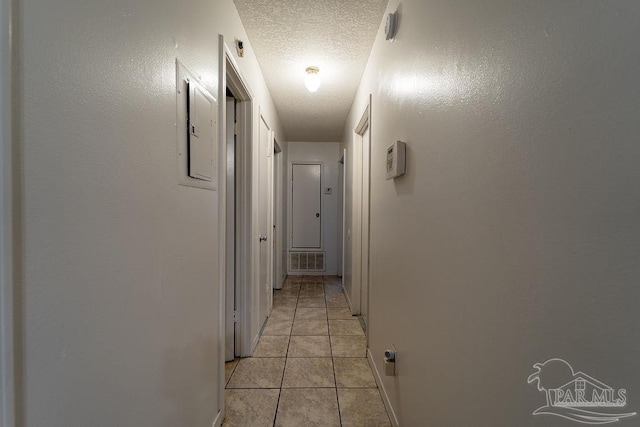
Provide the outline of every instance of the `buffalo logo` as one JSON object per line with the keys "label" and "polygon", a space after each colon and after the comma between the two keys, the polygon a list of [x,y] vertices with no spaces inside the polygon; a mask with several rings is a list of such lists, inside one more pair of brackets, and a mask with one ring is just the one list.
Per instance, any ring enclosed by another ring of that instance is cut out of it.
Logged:
{"label": "buffalo logo", "polygon": [[[630,413],[620,413],[620,408],[627,405],[627,393],[625,389],[616,390],[596,379],[582,372],[575,372],[569,363],[561,359],[550,359],[543,363],[537,363],[533,366],[537,371],[529,376],[527,382],[530,384],[536,382],[539,391],[545,392],[546,398],[546,405],[534,410],[533,415],[554,415],[586,424],[605,424],[617,422],[625,418],[636,416],[636,412]],[[598,408],[597,412],[593,410],[584,408]]]}

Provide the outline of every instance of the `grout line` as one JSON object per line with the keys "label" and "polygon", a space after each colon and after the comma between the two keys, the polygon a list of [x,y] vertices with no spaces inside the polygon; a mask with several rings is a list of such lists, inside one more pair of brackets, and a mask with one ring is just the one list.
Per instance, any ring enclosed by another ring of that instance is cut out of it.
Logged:
{"label": "grout line", "polygon": [[275,427],[280,400],[282,394],[282,390],[283,386],[285,373],[287,365],[287,362],[289,358],[289,348],[291,343],[291,339],[293,327],[293,323],[295,322],[295,317],[298,307],[299,296],[301,287],[299,287],[297,292],[296,299],[296,304],[294,308],[294,315],[292,321],[292,325],[288,335],[287,351],[285,357],[285,363],[283,368],[281,381],[279,390],[278,399],[274,416],[273,421],[273,427]]}
{"label": "grout line", "polygon": [[[232,369],[228,379],[226,380],[225,385],[225,389],[226,389],[240,361],[240,358],[238,358],[237,361]],[[224,362],[227,363],[233,363],[231,362]],[[225,371],[225,377],[226,375],[226,369]],[[234,359],[235,361],[235,356]]]}
{"label": "grout line", "polygon": [[[336,398],[337,407],[338,411],[338,417],[340,425],[342,427],[342,422],[338,392],[337,378],[335,371],[335,365],[334,361],[332,344],[330,330],[329,332],[329,339],[330,351],[332,358],[332,364],[334,379]],[[326,308],[327,318],[327,326],[329,329],[328,307]],[[326,292],[325,294],[325,305],[326,303]],[[324,279],[323,281],[323,291],[324,289]]]}
{"label": "grout line", "polygon": [[[328,329],[326,335],[293,335],[293,326],[299,308],[323,308],[325,311],[325,316],[320,319],[297,319],[300,320],[325,320],[328,328],[329,324],[326,285],[323,277],[321,282],[307,283],[313,287],[322,286],[324,305],[321,307],[303,307],[299,306],[302,290],[304,283],[302,277],[298,283],[292,283],[299,288],[295,297],[296,304],[293,307],[293,317],[291,320],[292,325],[291,329],[287,335],[272,335],[275,336],[286,336],[288,337],[284,368],[283,368],[280,387],[265,387],[267,388],[253,387],[227,388],[241,360],[239,359],[235,365],[225,385],[225,390],[278,390],[278,398],[273,417],[273,421],[272,425],[275,427],[277,419],[280,401],[283,389],[333,389],[335,393],[335,397],[337,405],[339,422],[342,427],[343,423],[340,411],[340,406],[335,368],[335,361],[336,357],[333,356],[333,348],[331,340],[332,336]],[[308,358],[318,358],[331,359],[332,368],[334,380],[334,386],[298,387],[283,387],[286,368],[289,359],[305,359]],[[290,357],[290,347],[293,336],[328,336],[330,352],[330,356],[320,356]],[[277,356],[269,356],[265,357],[252,357],[259,359],[265,359],[284,358]],[[348,388],[354,388],[371,389],[371,387],[340,387],[341,389]],[[355,359],[361,359],[357,357],[348,357]],[[342,288],[339,293],[344,294]],[[360,336],[358,335],[344,335],[347,336]],[[283,307],[289,308],[288,305]]]}
{"label": "grout line", "polygon": [[273,422],[272,427],[275,427],[276,422],[277,418],[277,413],[278,413],[280,398],[281,398],[282,388],[278,389],[278,398],[275,409],[273,417]]}

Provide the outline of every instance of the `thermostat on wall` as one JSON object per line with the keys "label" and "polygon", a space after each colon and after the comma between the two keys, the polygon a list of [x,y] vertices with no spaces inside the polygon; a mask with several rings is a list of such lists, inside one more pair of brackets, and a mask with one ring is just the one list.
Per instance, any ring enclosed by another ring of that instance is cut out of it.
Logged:
{"label": "thermostat on wall", "polygon": [[388,180],[393,179],[404,174],[405,173],[406,153],[406,144],[402,141],[397,141],[388,147],[386,159],[386,179]]}

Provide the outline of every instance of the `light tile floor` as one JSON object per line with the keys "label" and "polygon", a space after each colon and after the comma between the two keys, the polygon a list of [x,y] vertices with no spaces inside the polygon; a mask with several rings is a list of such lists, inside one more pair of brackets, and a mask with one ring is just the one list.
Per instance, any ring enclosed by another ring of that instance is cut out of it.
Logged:
{"label": "light tile floor", "polygon": [[366,340],[358,319],[351,316],[338,278],[331,276],[289,276],[282,290],[275,291],[273,309],[253,357],[226,363],[226,416],[223,426],[262,427],[272,426],[293,427],[325,426],[366,427],[391,426],[387,414],[366,357]]}

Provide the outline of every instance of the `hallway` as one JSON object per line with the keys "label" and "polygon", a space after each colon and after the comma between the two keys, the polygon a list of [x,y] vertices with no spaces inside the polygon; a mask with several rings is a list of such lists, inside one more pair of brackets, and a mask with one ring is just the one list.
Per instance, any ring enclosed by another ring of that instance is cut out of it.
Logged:
{"label": "hallway", "polygon": [[275,291],[273,309],[253,357],[226,363],[226,418],[223,426],[388,426],[390,423],[366,357],[366,339],[358,320],[350,314],[339,278],[330,276],[289,276],[282,289]]}
{"label": "hallway", "polygon": [[[0,86],[3,102],[0,123],[0,427],[152,427],[291,426],[506,427],[568,426],[563,411],[583,410],[636,415],[616,425],[640,424],[640,110],[640,1],[412,0],[214,0],[153,1],[1,0],[0,5]],[[569,384],[583,385],[577,372],[598,380],[599,391],[587,402],[567,400]],[[555,378],[540,368],[564,360]],[[356,316],[366,319],[366,338]],[[251,356],[225,365],[234,355]]]}

